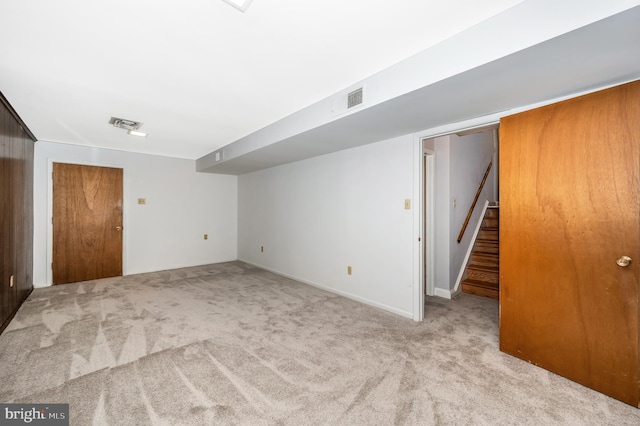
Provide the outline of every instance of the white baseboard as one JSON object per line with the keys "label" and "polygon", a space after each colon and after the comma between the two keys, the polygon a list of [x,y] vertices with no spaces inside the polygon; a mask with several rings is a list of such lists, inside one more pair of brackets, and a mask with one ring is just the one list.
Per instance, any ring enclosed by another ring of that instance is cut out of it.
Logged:
{"label": "white baseboard", "polygon": [[238,260],[253,266],[302,283],[345,297],[352,300],[384,310],[409,319],[413,319],[413,312],[409,312],[399,309],[368,299],[346,292],[342,291],[295,276],[249,261],[239,258]]}
{"label": "white baseboard", "polygon": [[435,288],[434,296],[435,294],[435,296],[447,299],[452,299],[452,291],[439,288]]}

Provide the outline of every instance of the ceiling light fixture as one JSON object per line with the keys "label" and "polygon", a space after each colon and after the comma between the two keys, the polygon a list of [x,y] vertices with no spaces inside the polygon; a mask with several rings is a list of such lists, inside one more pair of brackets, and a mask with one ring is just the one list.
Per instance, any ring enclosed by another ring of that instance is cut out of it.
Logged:
{"label": "ceiling light fixture", "polygon": [[128,134],[133,136],[146,137],[147,135],[147,133],[135,130],[128,130]]}
{"label": "ceiling light fixture", "polygon": [[253,0],[221,0],[228,4],[234,7],[242,12],[245,12],[249,7]]}

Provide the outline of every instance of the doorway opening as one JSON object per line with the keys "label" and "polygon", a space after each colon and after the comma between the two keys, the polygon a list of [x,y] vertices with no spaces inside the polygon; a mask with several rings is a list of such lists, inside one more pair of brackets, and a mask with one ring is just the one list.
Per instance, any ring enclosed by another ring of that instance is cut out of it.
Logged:
{"label": "doorway opening", "polygon": [[[462,292],[461,283],[466,277],[465,267],[470,261],[475,243],[487,206],[499,204],[498,157],[499,148],[498,133],[498,123],[443,135],[422,137],[419,142],[420,168],[419,194],[421,202],[419,215],[420,263],[419,267],[421,308],[419,317],[424,318],[424,301],[429,297],[452,299]],[[466,221],[466,229],[461,233],[462,226]],[[496,264],[495,271],[497,277],[498,269]]]}

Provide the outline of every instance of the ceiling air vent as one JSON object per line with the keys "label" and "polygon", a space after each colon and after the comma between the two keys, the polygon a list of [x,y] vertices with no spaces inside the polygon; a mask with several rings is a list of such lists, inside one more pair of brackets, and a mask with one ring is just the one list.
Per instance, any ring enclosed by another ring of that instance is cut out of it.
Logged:
{"label": "ceiling air vent", "polygon": [[348,92],[347,99],[347,108],[349,109],[354,107],[363,103],[363,89],[362,87],[360,88],[349,93]]}
{"label": "ceiling air vent", "polygon": [[112,124],[115,127],[124,129],[130,131],[135,131],[141,127],[142,123],[131,120],[124,119],[113,117],[112,116],[108,124]]}

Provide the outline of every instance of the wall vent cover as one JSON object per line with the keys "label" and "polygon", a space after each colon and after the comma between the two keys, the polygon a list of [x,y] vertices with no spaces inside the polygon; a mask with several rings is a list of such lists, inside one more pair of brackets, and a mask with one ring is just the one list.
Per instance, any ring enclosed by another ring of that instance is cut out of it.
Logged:
{"label": "wall vent cover", "polygon": [[363,88],[361,87],[347,94],[347,109],[352,108],[363,103]]}

